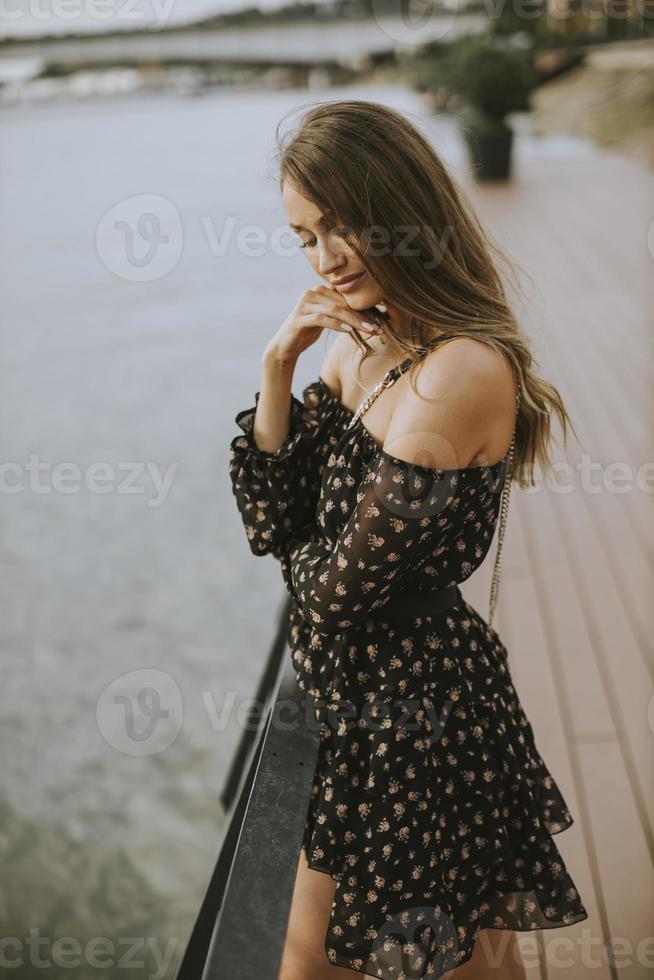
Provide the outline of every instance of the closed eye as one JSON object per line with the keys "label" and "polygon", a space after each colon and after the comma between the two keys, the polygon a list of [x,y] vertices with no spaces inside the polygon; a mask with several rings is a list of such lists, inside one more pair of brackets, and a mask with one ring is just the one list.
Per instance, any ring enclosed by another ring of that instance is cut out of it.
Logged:
{"label": "closed eye", "polygon": [[[335,233],[344,240],[348,239],[350,232],[349,228],[344,227],[335,229]],[[316,244],[316,239],[314,238],[308,241],[299,243],[298,246],[300,249],[313,248]]]}

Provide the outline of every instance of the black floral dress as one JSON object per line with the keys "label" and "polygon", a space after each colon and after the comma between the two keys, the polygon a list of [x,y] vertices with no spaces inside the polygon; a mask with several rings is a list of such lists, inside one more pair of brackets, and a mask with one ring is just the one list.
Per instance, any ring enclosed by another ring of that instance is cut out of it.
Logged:
{"label": "black floral dress", "polygon": [[[384,614],[384,606],[406,590],[439,590],[465,581],[487,555],[496,524],[508,457],[492,465],[440,470],[403,461],[380,448],[357,415],[342,404],[320,377],[303,390],[303,402],[292,395],[290,432],[277,452],[259,451],[252,435],[255,405],[238,413],[235,420],[242,431],[231,443],[229,466],[233,490],[253,554],[274,554],[293,600],[288,637],[299,687],[312,699],[320,728],[320,748],[302,842],[310,868],[330,874],[337,883],[324,942],[330,963],[385,980],[437,977],[470,959],[479,929],[531,930],[567,926],[589,917],[552,837],[574,823],[565,801],[543,760],[511,679],[506,650],[497,633],[459,593],[455,604],[440,612],[407,618]],[[392,382],[409,363],[405,362],[386,375]]]}

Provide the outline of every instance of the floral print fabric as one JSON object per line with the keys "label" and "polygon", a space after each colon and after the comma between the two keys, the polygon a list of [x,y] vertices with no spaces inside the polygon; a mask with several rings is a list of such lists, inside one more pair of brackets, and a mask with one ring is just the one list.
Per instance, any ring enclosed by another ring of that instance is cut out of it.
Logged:
{"label": "floral print fabric", "polygon": [[258,450],[251,431],[257,403],[235,416],[242,433],[231,442],[229,468],[233,491],[253,554],[274,554],[293,602],[287,635],[299,686],[305,691],[321,727],[319,753],[302,842],[310,867],[331,875],[337,885],[324,940],[330,963],[385,980],[438,977],[471,958],[478,931],[484,928],[524,930],[561,927],[589,916],[552,837],[574,823],[565,801],[539,753],[531,727],[512,682],[507,651],[497,633],[463,597],[441,613],[396,620],[383,607],[403,590],[427,591],[461,583],[481,564],[490,546],[496,524],[507,458],[489,466],[439,470],[408,463],[381,450],[365,428],[319,378],[304,389],[302,402],[292,395],[290,431],[277,453]]}

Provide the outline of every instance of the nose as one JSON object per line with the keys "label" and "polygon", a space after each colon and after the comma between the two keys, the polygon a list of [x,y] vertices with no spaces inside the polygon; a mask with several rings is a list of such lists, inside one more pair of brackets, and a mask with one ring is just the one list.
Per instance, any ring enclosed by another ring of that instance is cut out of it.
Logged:
{"label": "nose", "polygon": [[[318,270],[321,275],[328,276],[337,272],[347,265],[347,258],[344,252],[341,244],[331,248],[328,240],[326,237],[322,244],[318,243]],[[335,241],[338,242],[338,237]]]}

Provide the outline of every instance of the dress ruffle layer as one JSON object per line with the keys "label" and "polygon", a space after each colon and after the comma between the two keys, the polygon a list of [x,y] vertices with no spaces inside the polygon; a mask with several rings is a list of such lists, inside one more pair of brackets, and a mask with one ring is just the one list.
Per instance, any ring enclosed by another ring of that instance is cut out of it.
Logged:
{"label": "dress ruffle layer", "polygon": [[[438,977],[471,958],[478,930],[486,928],[525,930],[569,925],[588,916],[552,836],[571,826],[574,821],[560,791],[536,748],[533,732],[513,688],[504,648],[497,635],[466,603],[469,630],[487,641],[472,671],[435,637],[447,635],[447,612],[414,630],[411,682],[404,671],[398,684],[390,679],[381,695],[349,682],[346,697],[342,671],[322,672],[323,691],[300,669],[301,686],[313,683],[313,708],[321,727],[321,750],[303,840],[310,868],[329,874],[338,882],[325,945],[331,963],[379,977]],[[344,642],[340,657],[347,656],[348,646]]]}

